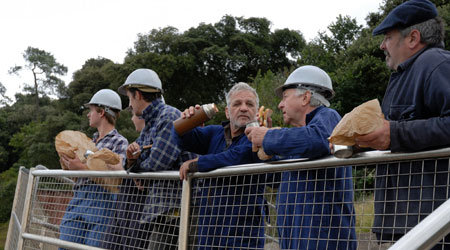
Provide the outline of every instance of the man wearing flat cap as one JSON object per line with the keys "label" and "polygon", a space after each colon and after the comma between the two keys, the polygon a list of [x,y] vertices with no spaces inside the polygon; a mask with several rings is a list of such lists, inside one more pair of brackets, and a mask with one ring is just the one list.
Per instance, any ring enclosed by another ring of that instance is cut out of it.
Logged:
{"label": "man wearing flat cap", "polygon": [[[410,0],[398,6],[388,14],[379,26],[374,29],[373,35],[385,35],[380,47],[385,53],[387,66],[393,70],[382,104],[382,110],[386,118],[383,127],[369,134],[358,137],[356,141],[358,145],[382,150],[389,149],[393,152],[412,152],[446,147],[450,146],[450,52],[443,49],[444,30],[442,22],[433,3],[427,0]],[[442,160],[382,165],[378,166],[377,171],[375,195],[375,215],[373,231],[382,243],[396,241],[421,220],[449,198],[449,190],[447,182],[449,178],[449,164],[448,160]],[[450,248],[450,243],[447,243],[446,248]]]}

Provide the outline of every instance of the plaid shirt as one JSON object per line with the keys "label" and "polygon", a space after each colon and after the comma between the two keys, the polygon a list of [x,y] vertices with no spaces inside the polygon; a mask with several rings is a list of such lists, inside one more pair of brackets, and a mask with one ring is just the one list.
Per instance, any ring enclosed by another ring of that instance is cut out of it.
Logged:
{"label": "plaid shirt", "polygon": [[120,134],[118,132],[115,128],[101,139],[99,140],[98,138],[100,133],[96,132],[95,132],[93,136],[93,141],[98,149],[106,148],[111,150],[113,152],[120,155],[124,161],[125,158],[126,160],[126,151],[128,146],[128,142],[127,139]]}
{"label": "plaid shirt", "polygon": [[[142,116],[145,120],[146,124],[136,142],[142,147],[146,145],[152,145],[151,149],[143,150],[138,160],[137,168],[134,172],[150,172],[168,170],[173,170],[178,171],[181,164],[185,161],[197,157],[193,154],[182,150],[177,144],[176,135],[172,133],[173,122],[180,117],[181,112],[174,107],[164,104],[160,99],[156,99],[144,110]],[[181,181],[177,180],[153,180],[150,184],[143,217],[141,222],[151,222],[159,215],[170,212],[168,210],[179,208],[181,196]]]}
{"label": "plaid shirt", "polygon": [[[120,134],[118,132],[115,128],[107,134],[102,138],[100,140],[98,139],[99,135],[98,131],[94,133],[92,141],[96,144],[96,146],[99,150],[103,148],[105,148],[109,149],[113,152],[120,155],[122,158],[123,162],[125,161],[126,157],[126,151],[128,146],[128,142],[127,139]],[[87,178],[78,178],[77,185],[73,188],[75,189],[79,188],[79,186],[84,184],[91,183],[89,179]]]}

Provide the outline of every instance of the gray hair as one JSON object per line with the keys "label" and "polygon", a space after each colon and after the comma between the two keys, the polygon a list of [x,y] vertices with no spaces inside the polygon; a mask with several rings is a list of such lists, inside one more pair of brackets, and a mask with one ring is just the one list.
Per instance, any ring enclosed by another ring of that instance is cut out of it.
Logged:
{"label": "gray hair", "polygon": [[296,96],[300,96],[306,93],[306,91],[309,91],[311,94],[310,104],[308,104],[312,107],[327,106],[324,102],[323,104],[322,98],[324,101],[325,99],[322,94],[321,94],[318,92],[308,88],[305,88],[300,86],[296,88],[296,93],[295,91]]}
{"label": "gray hair", "polygon": [[230,105],[230,96],[236,92],[245,90],[248,91],[252,92],[255,95],[256,99],[256,107],[259,107],[259,98],[257,93],[255,89],[250,86],[246,83],[242,82],[239,82],[232,87],[226,95],[226,99],[227,107],[231,106]]}
{"label": "gray hair", "polygon": [[427,45],[432,46],[441,46],[443,43],[445,34],[444,25],[442,19],[438,17],[430,19],[421,23],[416,24],[406,28],[400,30],[400,34],[401,34],[403,38],[409,35],[411,31],[415,29],[419,31],[421,35],[421,42]]}

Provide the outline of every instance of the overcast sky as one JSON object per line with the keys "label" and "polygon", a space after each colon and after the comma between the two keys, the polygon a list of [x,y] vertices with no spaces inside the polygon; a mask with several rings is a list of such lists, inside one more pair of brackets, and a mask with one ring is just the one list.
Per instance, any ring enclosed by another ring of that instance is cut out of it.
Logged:
{"label": "overcast sky", "polygon": [[365,18],[369,12],[377,12],[382,0],[280,0],[276,1],[258,0],[228,0],[224,1],[204,0],[166,0],[162,1],[142,0],[5,0],[0,2],[0,29],[1,35],[0,58],[0,81],[7,89],[7,95],[11,97],[22,90],[24,82],[31,83],[31,73],[26,71],[21,72],[21,77],[8,75],[9,68],[15,65],[24,65],[23,52],[29,46],[36,47],[53,54],[58,61],[68,67],[68,74],[63,78],[67,84],[71,82],[73,72],[81,68],[86,60],[101,56],[112,60],[117,63],[122,63],[127,50],[132,47],[138,33],[145,33],[154,28],[173,26],[182,32],[201,23],[216,23],[225,15],[249,17],[264,17],[272,22],[272,29],[288,28],[301,31],[308,42],[316,36],[318,31],[325,31],[327,27],[339,14],[348,15],[357,20],[359,24],[366,25]]}

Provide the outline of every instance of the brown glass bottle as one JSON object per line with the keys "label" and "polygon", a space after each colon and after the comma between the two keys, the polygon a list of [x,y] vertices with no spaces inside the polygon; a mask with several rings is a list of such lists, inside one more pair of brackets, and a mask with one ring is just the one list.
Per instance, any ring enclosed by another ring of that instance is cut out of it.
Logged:
{"label": "brown glass bottle", "polygon": [[218,109],[214,103],[210,103],[212,104],[206,104],[202,105],[200,109],[194,109],[194,113],[191,117],[187,118],[180,118],[176,120],[173,122],[174,128],[178,135],[181,136],[185,134],[187,132],[207,121],[213,117],[218,111]]}

